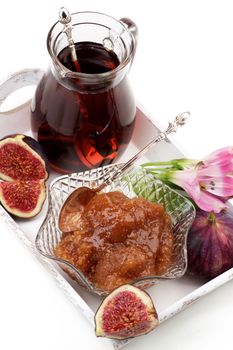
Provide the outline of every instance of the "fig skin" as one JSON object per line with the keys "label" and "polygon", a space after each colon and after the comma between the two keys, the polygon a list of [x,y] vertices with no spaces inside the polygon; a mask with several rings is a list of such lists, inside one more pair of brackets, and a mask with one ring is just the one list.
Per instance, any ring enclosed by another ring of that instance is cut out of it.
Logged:
{"label": "fig skin", "polygon": [[97,337],[107,337],[113,339],[117,339],[121,340],[147,334],[148,333],[158,326],[159,322],[157,313],[151,298],[145,291],[143,291],[136,287],[127,284],[119,287],[113,291],[102,302],[95,315],[95,333]]}
{"label": "fig skin", "polygon": [[24,181],[4,182],[0,182],[0,202],[7,211],[15,216],[22,218],[29,218],[33,217],[38,214],[41,210],[43,205],[46,198],[46,190],[44,180],[35,180],[31,181]]}
{"label": "fig skin", "polygon": [[50,167],[48,159],[44,150],[40,143],[33,138],[27,135],[22,135],[24,136],[23,141],[31,148],[42,158],[45,163],[45,167],[47,172],[47,178],[50,172]]}
{"label": "fig skin", "polygon": [[[22,134],[16,134],[7,136],[0,140],[0,152],[2,147],[9,145],[14,145],[22,148],[28,155],[30,154],[33,160],[36,165],[30,167],[30,163],[22,164],[16,159],[11,159],[7,153],[6,156],[6,161],[4,162],[5,168],[1,169],[1,158],[0,161],[0,178],[6,181],[25,180],[37,180],[41,179],[45,180],[48,178],[49,170],[49,164],[44,152],[41,146],[37,141],[30,137]],[[8,162],[9,160],[9,166]]]}
{"label": "fig skin", "polygon": [[233,267],[233,210],[232,206],[228,206],[227,208],[219,213],[211,213],[200,210],[197,210],[196,217],[188,235],[187,243],[188,257],[188,271],[192,274],[203,277],[209,280],[221,274],[227,270]]}

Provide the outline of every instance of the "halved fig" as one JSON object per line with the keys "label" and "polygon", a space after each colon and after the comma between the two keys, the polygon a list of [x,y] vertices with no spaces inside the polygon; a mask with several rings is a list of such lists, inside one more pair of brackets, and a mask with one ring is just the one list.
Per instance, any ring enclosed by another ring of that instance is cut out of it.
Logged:
{"label": "halved fig", "polygon": [[158,316],[150,296],[145,292],[131,285],[124,285],[114,290],[110,295],[108,295],[104,300],[95,314],[95,330],[96,336],[106,337],[116,339],[125,339],[146,334],[155,328],[158,324]]}
{"label": "halved fig", "polygon": [[38,142],[32,138],[28,136],[20,134],[15,135],[11,135],[6,137],[0,141],[0,178],[6,181],[25,180],[39,180],[41,179],[46,180],[48,176],[48,170],[47,172],[48,164],[45,155],[42,148]]}
{"label": "halved fig", "polygon": [[24,181],[4,182],[0,182],[0,202],[8,212],[16,216],[23,218],[29,218],[34,216],[38,214],[41,210],[46,197],[46,191],[45,187],[44,180],[34,180],[30,181]]}

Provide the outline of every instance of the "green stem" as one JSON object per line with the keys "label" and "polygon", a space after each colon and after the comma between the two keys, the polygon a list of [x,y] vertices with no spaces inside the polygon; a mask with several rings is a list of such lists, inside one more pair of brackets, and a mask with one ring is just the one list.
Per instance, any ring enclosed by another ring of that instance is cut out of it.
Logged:
{"label": "green stem", "polygon": [[165,161],[151,162],[145,163],[141,165],[144,168],[152,167],[154,168],[158,166],[165,167],[165,166],[169,166],[169,168],[171,168],[175,170],[183,170],[188,167],[193,166],[194,166],[197,164],[197,160],[182,158],[178,159],[174,159],[169,161]]}
{"label": "green stem", "polygon": [[172,165],[172,163],[171,163],[172,161],[161,161],[159,162],[150,162],[142,164],[140,165],[143,167],[148,167],[153,166],[151,167],[157,166]]}
{"label": "green stem", "polygon": [[167,171],[159,173],[154,173],[155,176],[162,181],[164,181],[172,183],[171,178],[172,180],[172,175],[174,172],[173,170],[169,171],[168,169]]}
{"label": "green stem", "polygon": [[153,167],[155,168],[145,168],[145,169],[148,173],[152,173],[156,174],[158,171],[159,173],[163,172],[172,171],[170,170],[175,171],[177,170],[177,169],[170,167],[166,167],[164,168],[160,167],[162,168],[157,168]]}

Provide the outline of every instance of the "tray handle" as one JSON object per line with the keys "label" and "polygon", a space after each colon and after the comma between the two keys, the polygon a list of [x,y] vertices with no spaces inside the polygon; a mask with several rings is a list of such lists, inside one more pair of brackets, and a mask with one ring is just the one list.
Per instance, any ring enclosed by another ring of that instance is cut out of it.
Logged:
{"label": "tray handle", "polygon": [[[9,75],[7,78],[3,79],[0,83],[0,113],[2,114],[6,114],[10,112],[16,108],[14,108],[10,110],[2,112],[1,110],[1,106],[2,104],[9,95],[18,90],[26,86],[35,85],[37,85],[44,73],[44,71],[40,69],[34,68],[36,69],[25,69]],[[17,109],[21,107],[22,106],[18,106]]]}

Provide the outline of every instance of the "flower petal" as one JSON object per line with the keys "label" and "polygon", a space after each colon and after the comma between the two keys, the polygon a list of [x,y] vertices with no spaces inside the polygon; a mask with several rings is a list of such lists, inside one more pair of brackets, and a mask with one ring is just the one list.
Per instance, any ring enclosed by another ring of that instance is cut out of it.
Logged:
{"label": "flower petal", "polygon": [[220,178],[204,179],[199,178],[199,181],[201,181],[201,183],[205,185],[205,190],[215,195],[225,197],[229,197],[233,196],[233,177],[227,176],[225,176]]}
{"label": "flower petal", "polygon": [[201,189],[200,188],[197,176],[197,169],[195,168],[191,168],[193,169],[187,169],[182,171],[178,171],[178,170],[173,172],[170,178],[170,181],[177,185],[181,187],[190,195],[191,195],[194,190],[196,192]]}
{"label": "flower petal", "polygon": [[218,150],[217,150],[206,157],[202,159],[202,161],[206,166],[209,165],[217,164],[221,163],[227,159],[233,159],[233,147],[231,146],[229,147],[225,147]]}
{"label": "flower petal", "polygon": [[224,175],[233,175],[233,159],[231,160],[226,160],[226,161],[222,163],[205,166],[206,165],[201,165],[197,166],[198,172],[198,177],[202,176],[203,177],[221,177]]}
{"label": "flower petal", "polygon": [[207,192],[203,190],[201,190],[199,194],[192,193],[192,197],[199,208],[207,212],[215,211],[213,212],[218,213],[222,210],[227,207],[227,206],[224,201],[223,201],[217,197],[212,194]]}
{"label": "flower petal", "polygon": [[190,197],[194,200],[198,207],[199,207],[203,210],[208,212],[213,211],[217,213],[221,211],[222,209],[226,207],[224,201],[212,194],[207,192],[208,191],[201,190],[200,185],[198,181],[197,174],[197,169],[188,169],[186,170],[173,172],[172,176],[171,181],[184,189]]}

